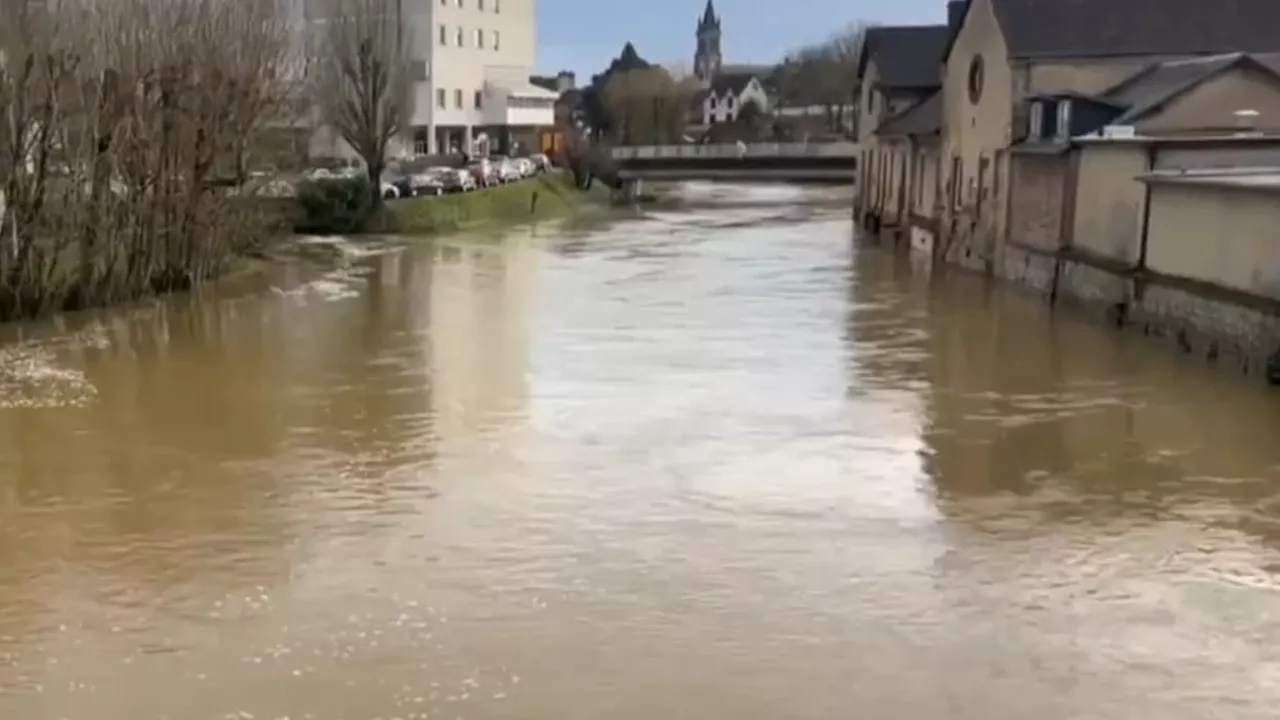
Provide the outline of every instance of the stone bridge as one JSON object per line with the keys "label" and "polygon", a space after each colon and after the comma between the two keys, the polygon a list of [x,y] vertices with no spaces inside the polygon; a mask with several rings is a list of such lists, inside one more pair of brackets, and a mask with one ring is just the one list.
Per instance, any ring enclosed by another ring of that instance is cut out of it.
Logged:
{"label": "stone bridge", "polygon": [[824,143],[761,143],[742,145],[621,146],[610,149],[610,158],[621,181],[630,184],[641,181],[719,180],[742,181],[773,181],[853,183],[857,178],[858,145],[852,142],[828,142]]}

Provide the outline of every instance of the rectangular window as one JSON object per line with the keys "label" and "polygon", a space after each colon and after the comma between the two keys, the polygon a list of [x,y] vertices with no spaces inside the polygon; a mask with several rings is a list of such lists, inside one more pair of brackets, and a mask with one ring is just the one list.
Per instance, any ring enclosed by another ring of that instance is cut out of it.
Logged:
{"label": "rectangular window", "polygon": [[963,190],[963,168],[962,159],[958,155],[953,157],[950,181],[951,198],[953,209],[958,210],[962,208]]}
{"label": "rectangular window", "polygon": [[500,38],[499,31],[494,30],[492,34],[492,38],[493,42],[492,45],[494,50],[496,51],[500,49]]}
{"label": "rectangular window", "polygon": [[1059,100],[1057,110],[1058,114],[1057,121],[1057,135],[1058,139],[1065,139],[1070,136],[1071,116],[1071,100],[1067,99]]}
{"label": "rectangular window", "polygon": [[981,217],[983,208],[986,203],[988,189],[987,185],[990,160],[985,156],[981,156],[979,161],[976,196],[976,204],[975,213],[977,217]]}
{"label": "rectangular window", "polygon": [[914,200],[913,207],[918,211],[924,211],[924,183],[926,171],[926,155],[921,151],[917,150],[916,164],[914,184]]}
{"label": "rectangular window", "polygon": [[455,43],[457,47],[465,47],[465,35],[464,30],[461,26],[456,29],[456,43]]}
{"label": "rectangular window", "polygon": [[461,89],[454,89],[454,104],[456,108],[461,109],[463,106],[463,93]]}
{"label": "rectangular window", "polygon": [[474,105],[475,109],[481,109],[483,104],[483,95],[482,91],[478,90],[474,94]]}
{"label": "rectangular window", "polygon": [[436,90],[438,108],[443,109],[447,108],[447,97],[446,90],[442,88]]}
{"label": "rectangular window", "polygon": [[1042,139],[1044,128],[1044,119],[1043,115],[1044,103],[1036,101],[1031,104],[1028,139],[1033,141]]}
{"label": "rectangular window", "polygon": [[446,26],[442,24],[439,27],[439,44],[442,46],[448,46],[448,31]]}
{"label": "rectangular window", "polygon": [[481,29],[477,29],[475,32],[475,36],[476,48],[483,49],[485,44],[484,37],[484,31]]}
{"label": "rectangular window", "polygon": [[478,0],[477,5],[478,10],[483,11],[485,10],[485,0]]}
{"label": "rectangular window", "polygon": [[1001,190],[1001,169],[1004,157],[1003,151],[996,151],[992,169],[992,188],[991,190],[992,196],[999,199]]}
{"label": "rectangular window", "polygon": [[494,12],[499,14],[500,10],[500,0],[494,0],[493,2],[494,8]]}

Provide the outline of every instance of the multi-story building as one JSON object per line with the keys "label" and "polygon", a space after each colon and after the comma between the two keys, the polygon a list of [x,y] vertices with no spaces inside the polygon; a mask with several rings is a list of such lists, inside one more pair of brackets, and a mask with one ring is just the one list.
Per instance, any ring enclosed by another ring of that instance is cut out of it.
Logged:
{"label": "multi-story building", "polygon": [[[401,17],[401,26],[409,35],[410,59],[413,82],[409,126],[390,151],[395,155],[464,151],[473,154],[511,150],[514,144],[534,148],[537,130],[554,124],[554,104],[559,94],[531,83],[535,63],[536,43],[535,0],[385,0],[396,5]],[[314,154],[345,154],[331,133],[320,132],[311,147]],[[306,0],[306,8],[332,6],[332,0]],[[308,12],[308,26],[315,27],[319,13]]]}

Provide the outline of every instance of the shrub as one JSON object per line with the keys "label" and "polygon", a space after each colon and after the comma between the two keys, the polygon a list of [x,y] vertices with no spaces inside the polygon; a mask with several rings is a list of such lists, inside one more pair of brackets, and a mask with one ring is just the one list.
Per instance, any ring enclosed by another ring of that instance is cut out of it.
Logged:
{"label": "shrub", "polygon": [[299,209],[298,232],[314,234],[350,234],[359,232],[365,228],[374,209],[367,177],[313,180],[300,183],[297,192]]}

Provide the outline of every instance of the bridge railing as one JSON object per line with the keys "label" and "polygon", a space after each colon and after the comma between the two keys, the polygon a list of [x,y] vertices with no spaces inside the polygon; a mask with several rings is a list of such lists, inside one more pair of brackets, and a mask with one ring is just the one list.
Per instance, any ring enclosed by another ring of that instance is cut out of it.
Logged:
{"label": "bridge railing", "polygon": [[823,143],[760,143],[746,144],[745,151],[736,144],[684,145],[660,146],[620,146],[611,148],[610,153],[614,160],[683,158],[696,159],[706,158],[801,157],[858,157],[858,145],[853,142],[827,142]]}

